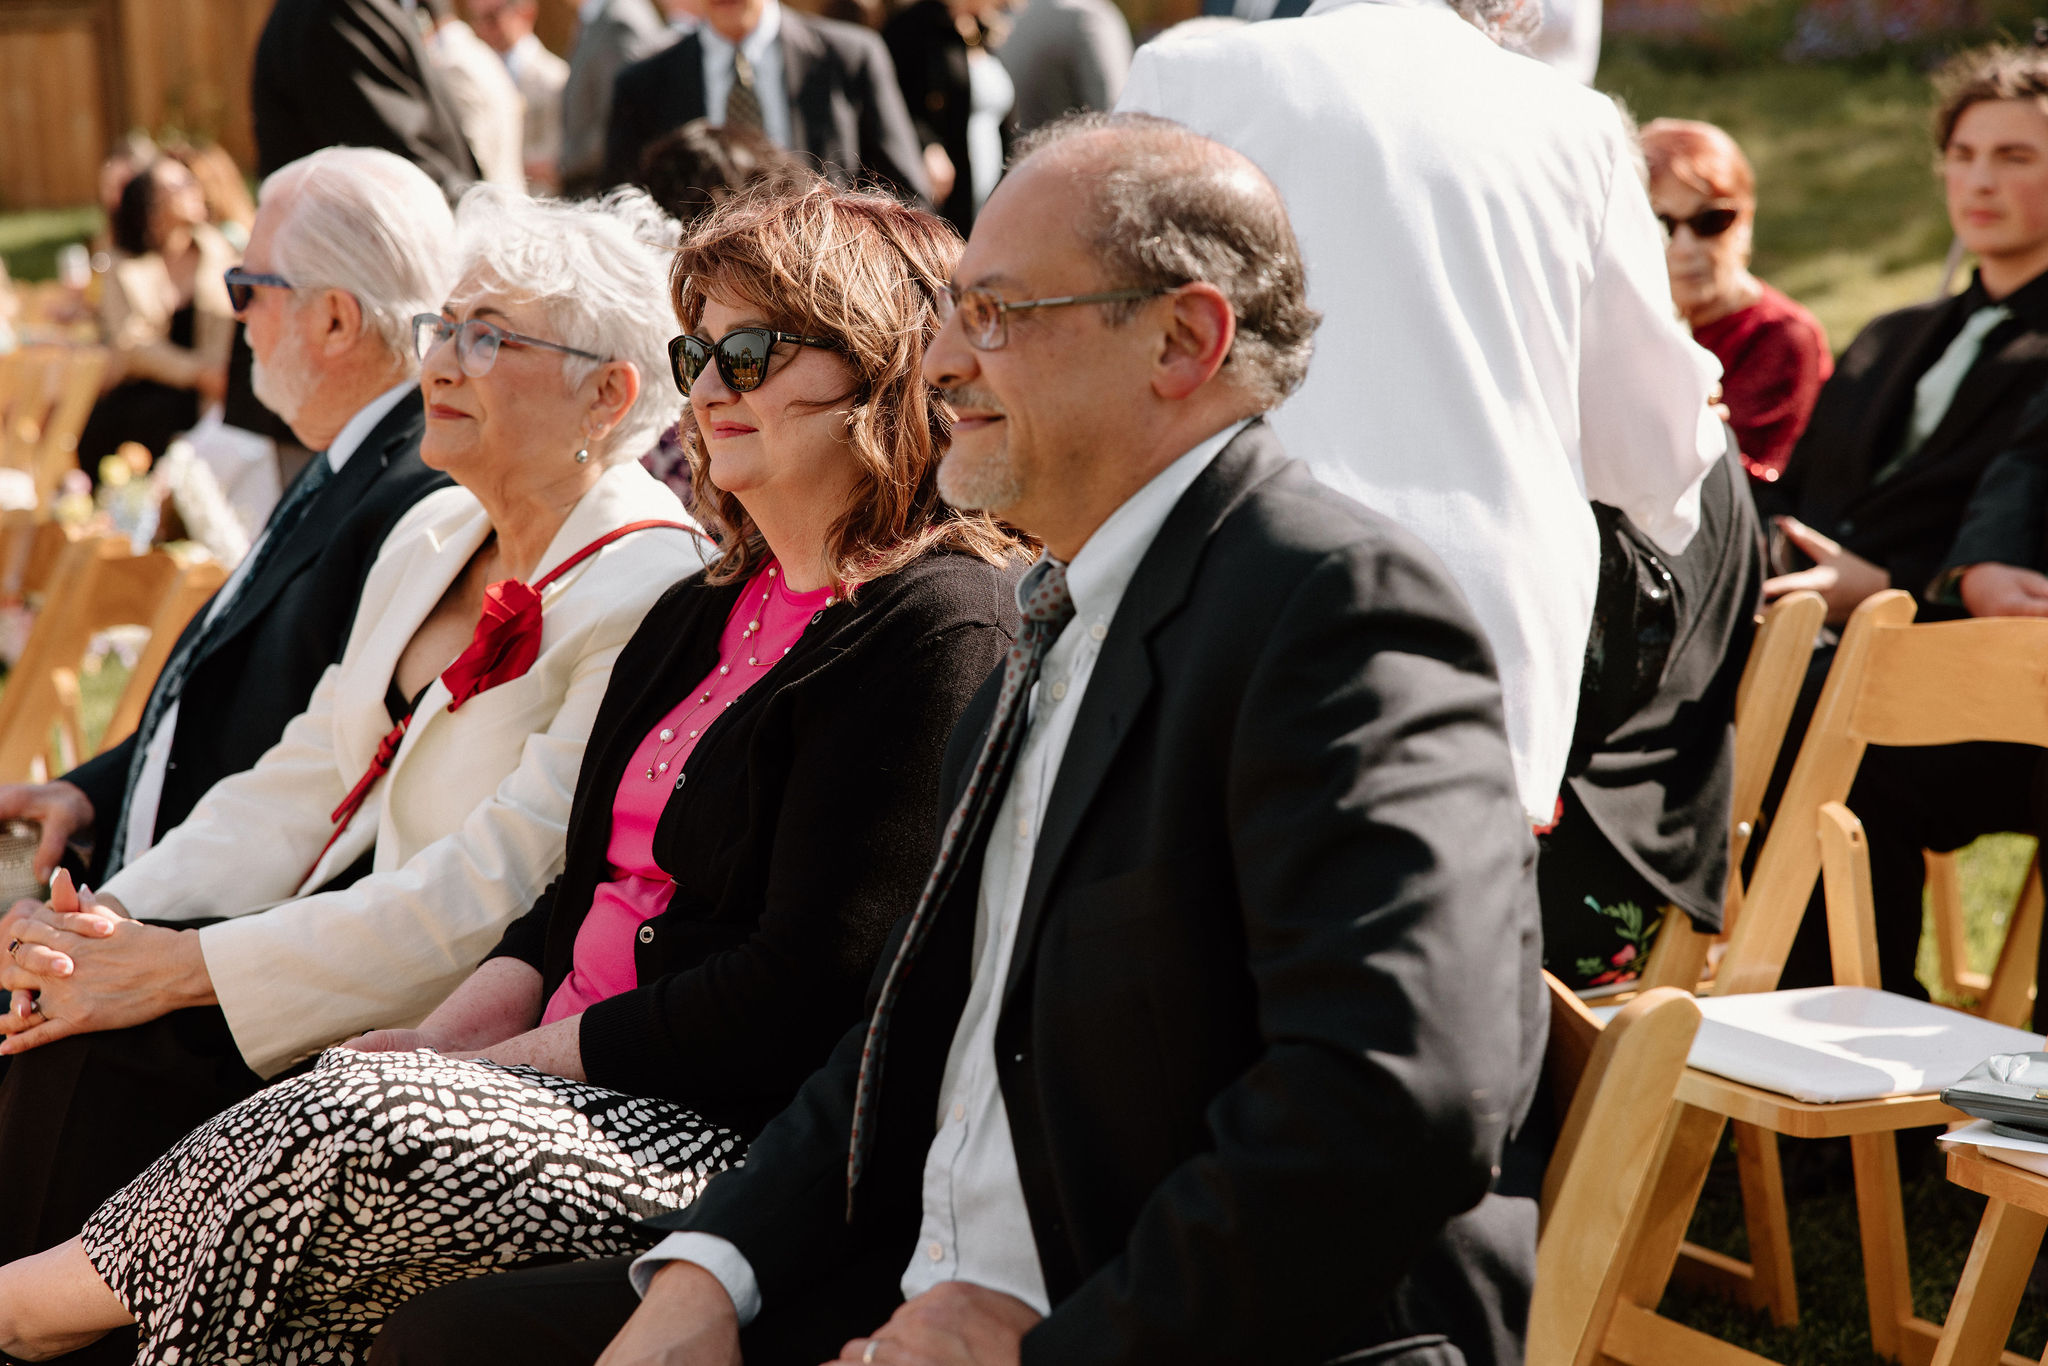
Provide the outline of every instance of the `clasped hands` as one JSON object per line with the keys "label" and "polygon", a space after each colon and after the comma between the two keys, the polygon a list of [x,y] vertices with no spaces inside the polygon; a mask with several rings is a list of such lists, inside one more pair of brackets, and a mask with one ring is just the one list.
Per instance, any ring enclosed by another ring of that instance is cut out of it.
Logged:
{"label": "clasped hands", "polygon": [[[973,1283],[958,1281],[941,1284],[907,1301],[872,1335],[847,1342],[834,1362],[887,1366],[1017,1366],[1023,1337],[1041,1320],[1038,1312],[1014,1297]],[[600,1358],[597,1366],[740,1366],[739,1327],[730,1297],[710,1273],[690,1262],[674,1262],[657,1272],[641,1305]]]}
{"label": "clasped hands", "polygon": [[60,870],[53,877],[50,902],[20,901],[0,919],[0,988],[8,993],[8,1008],[0,1022],[0,1055],[15,1055],[74,1034],[130,1027],[185,1007],[212,1003],[215,999],[196,933],[134,921],[116,899],[75,888],[67,872]]}

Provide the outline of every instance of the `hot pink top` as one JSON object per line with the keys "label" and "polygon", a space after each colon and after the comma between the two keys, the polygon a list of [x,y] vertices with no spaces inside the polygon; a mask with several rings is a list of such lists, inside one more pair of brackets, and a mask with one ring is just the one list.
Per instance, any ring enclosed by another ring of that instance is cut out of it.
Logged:
{"label": "hot pink top", "polygon": [[638,985],[634,951],[638,926],[664,912],[674,888],[671,878],[655,862],[651,843],[667,800],[702,731],[791,649],[832,592],[828,587],[800,594],[786,590],[772,562],[747,584],[725,626],[720,643],[720,663],[639,743],[616,792],[607,856],[614,877],[598,886],[574,944],[572,970],[547,1004],[542,1024],[577,1015],[594,1004]]}

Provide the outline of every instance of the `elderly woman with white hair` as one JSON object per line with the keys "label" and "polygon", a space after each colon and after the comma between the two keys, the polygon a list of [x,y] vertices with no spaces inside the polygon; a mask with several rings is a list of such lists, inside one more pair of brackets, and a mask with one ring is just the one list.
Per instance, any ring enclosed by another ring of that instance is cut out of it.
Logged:
{"label": "elderly woman with white hair", "polygon": [[[618,660],[578,777],[561,874],[474,973],[415,1030],[379,1030],[242,1102],[197,1130],[88,1218],[78,1239],[0,1269],[0,1353],[50,1356],[133,1320],[147,1362],[360,1361],[399,1303],[438,1287],[459,1292],[490,1272],[540,1261],[625,1282],[620,1268],[583,1260],[627,1256],[654,1241],[637,1220],[686,1206],[790,1098],[856,1019],[892,924],[919,896],[939,844],[941,763],[954,722],[1016,638],[1017,539],[984,514],[949,509],[936,488],[951,417],[922,371],[960,241],[940,219],[886,197],[817,186],[794,194],[736,199],[683,245],[671,281],[685,333],[671,343],[699,509],[721,530],[718,560],[665,592]],[[455,1360],[502,1356],[467,1341]]]}
{"label": "elderly woman with white hair", "polygon": [[[220,1063],[254,1090],[335,1041],[372,1029],[415,1024],[458,985],[561,870],[571,794],[615,658],[665,587],[706,562],[711,543],[637,457],[681,411],[664,345],[673,328],[663,293],[677,226],[636,192],[591,206],[543,203],[485,186],[467,195],[455,218],[460,278],[440,312],[406,320],[420,356],[426,418],[420,458],[457,482],[421,500],[392,531],[366,577],[348,641],[301,713],[253,768],[215,784],[182,824],[93,893],[59,879],[50,904],[10,923],[3,985],[13,991],[7,1054],[168,1018],[232,1036]],[[204,1116],[189,1116],[173,1130],[139,1098],[132,1116],[95,1115],[97,1132],[35,1159],[0,1149],[10,1185],[35,1192],[54,1176],[43,1164],[89,1165],[103,1186],[67,1228]],[[38,1074],[53,1129],[70,1123],[62,1069],[30,1069],[17,1055],[7,1087]],[[91,1054],[84,1063],[151,1070],[145,1055]],[[158,1047],[198,1046],[175,1029],[147,1031]],[[257,281],[279,297],[319,281]],[[32,1201],[9,1210],[41,1219]]]}

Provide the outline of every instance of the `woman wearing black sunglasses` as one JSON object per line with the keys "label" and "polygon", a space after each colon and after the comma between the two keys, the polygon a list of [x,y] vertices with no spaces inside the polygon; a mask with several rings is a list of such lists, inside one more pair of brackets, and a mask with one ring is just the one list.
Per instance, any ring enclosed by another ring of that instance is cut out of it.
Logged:
{"label": "woman wearing black sunglasses", "polygon": [[1723,394],[1754,495],[1766,505],[1811,414],[1821,386],[1832,372],[1832,357],[1824,331],[1810,312],[1749,272],[1755,203],[1754,172],[1735,141],[1713,124],[1662,118],[1644,127],[1641,140],[1651,176],[1650,200],[1667,232],[1667,263],[1674,300],[1700,343],[1722,360]]}
{"label": "woman wearing black sunglasses", "polygon": [[[691,402],[683,423],[701,515],[720,538],[716,561],[668,590],[615,659],[577,779],[563,871],[476,972],[416,1028],[372,1033],[219,1116],[101,1207],[78,1240],[0,1270],[0,1352],[47,1355],[134,1320],[144,1361],[360,1360],[386,1314],[422,1290],[526,1262],[624,1256],[650,1245],[635,1220],[682,1206],[784,1106],[854,1020],[891,923],[915,901],[937,847],[939,766],[954,720],[1015,639],[1020,542],[989,518],[947,509],[935,486],[950,419],[921,369],[960,241],[942,221],[889,199],[818,186],[793,196],[729,203],[687,241],[673,268],[674,303],[693,344],[677,347]],[[469,312],[417,320],[419,343],[444,370],[494,375],[570,348],[535,336],[544,321]]]}

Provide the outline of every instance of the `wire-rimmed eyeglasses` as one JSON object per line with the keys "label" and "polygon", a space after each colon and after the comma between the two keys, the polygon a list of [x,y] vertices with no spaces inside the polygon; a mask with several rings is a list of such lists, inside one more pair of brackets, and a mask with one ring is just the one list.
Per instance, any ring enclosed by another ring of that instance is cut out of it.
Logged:
{"label": "wire-rimmed eyeglasses", "polygon": [[458,322],[436,314],[422,314],[413,317],[414,350],[422,362],[441,344],[453,337],[460,369],[470,377],[480,377],[490,371],[502,347],[536,347],[601,362],[607,358],[588,351],[510,331],[481,318],[472,318]]}
{"label": "wire-rimmed eyeglasses", "polygon": [[1177,286],[1126,289],[1010,302],[985,289],[956,290],[950,286],[942,286],[937,297],[937,309],[941,325],[958,313],[968,342],[976,349],[986,351],[999,350],[1008,343],[1007,320],[1010,313],[1083,304],[1128,302],[1171,293]]}

